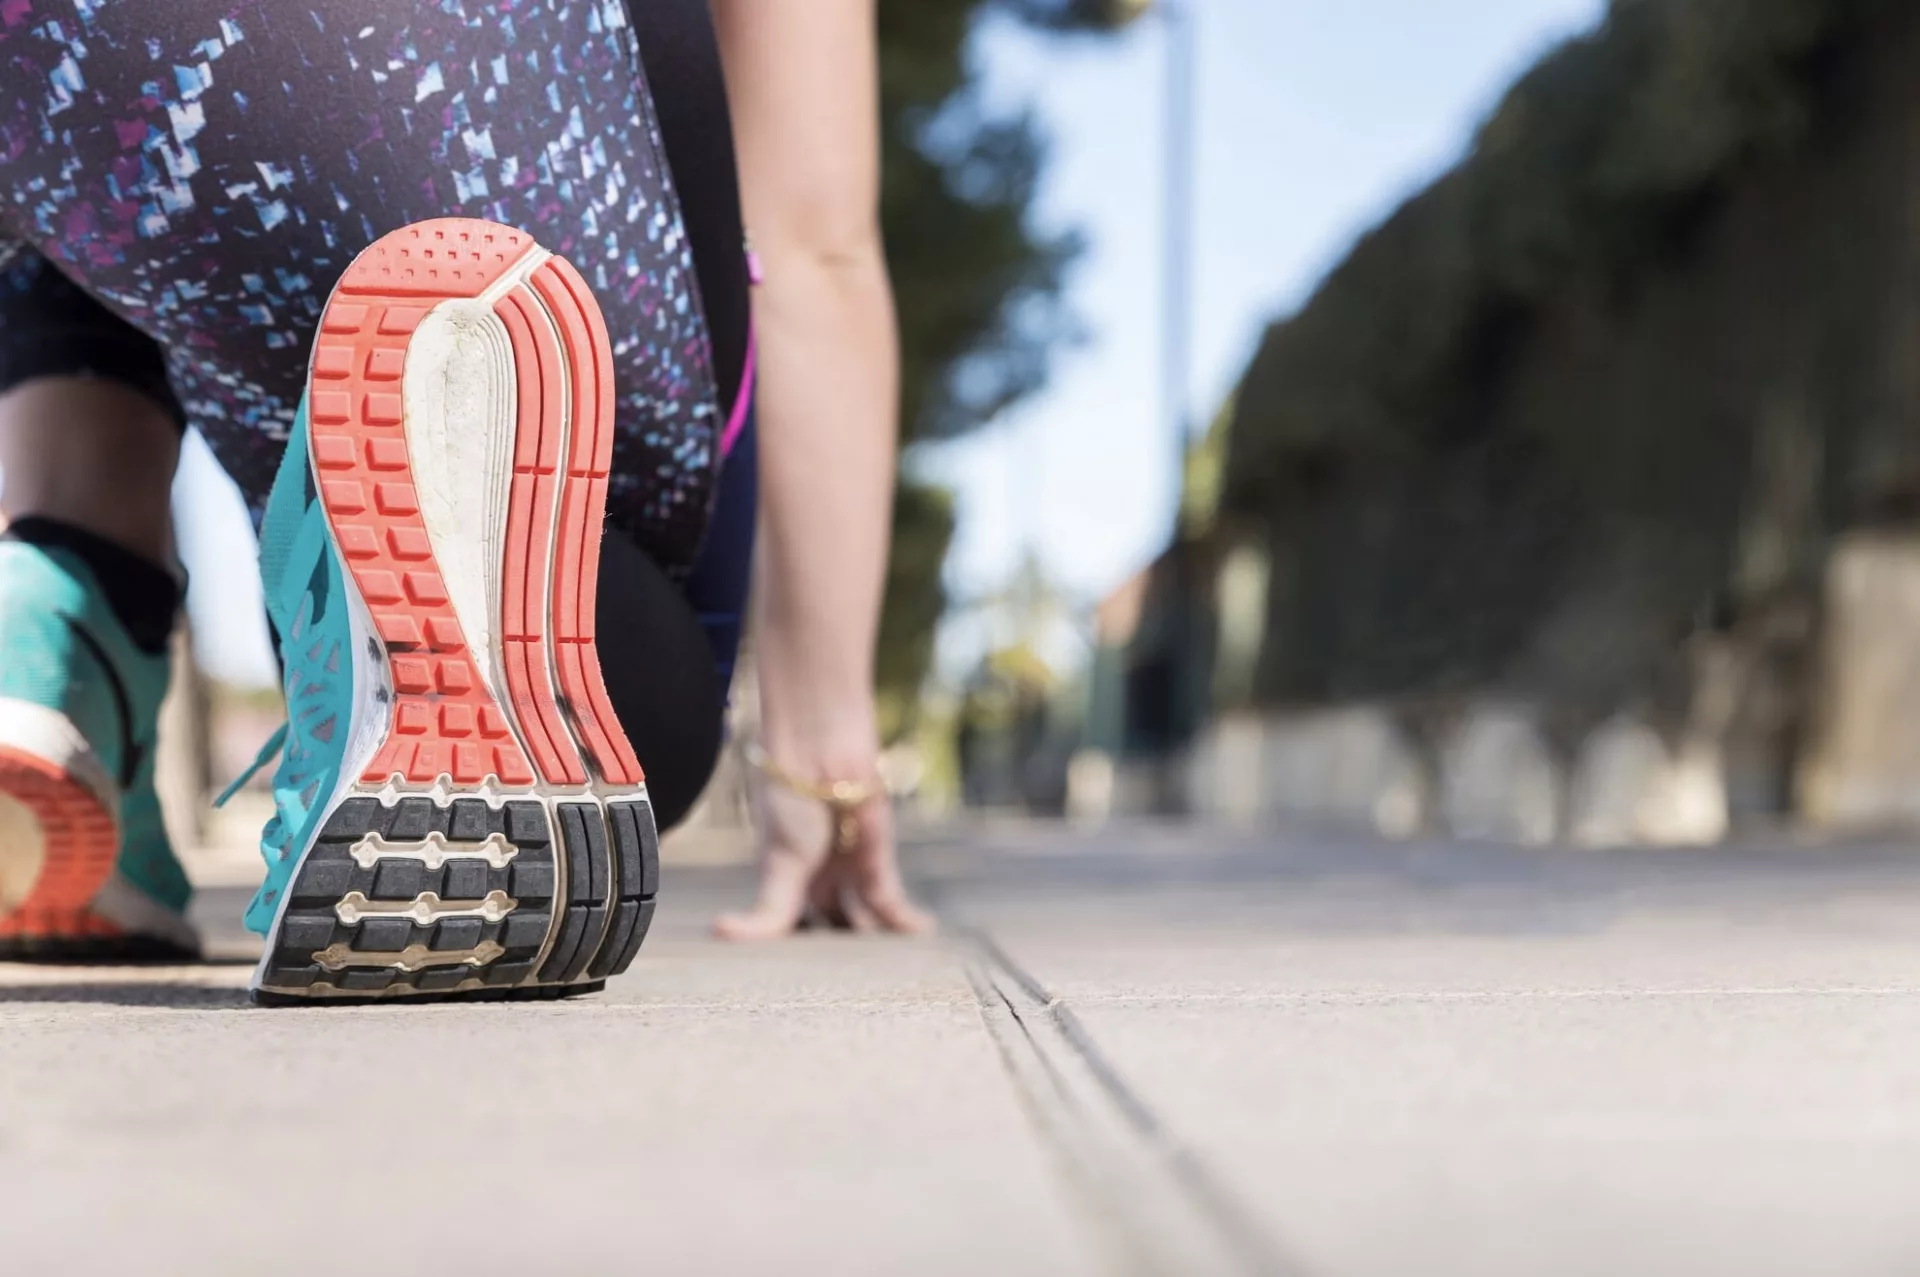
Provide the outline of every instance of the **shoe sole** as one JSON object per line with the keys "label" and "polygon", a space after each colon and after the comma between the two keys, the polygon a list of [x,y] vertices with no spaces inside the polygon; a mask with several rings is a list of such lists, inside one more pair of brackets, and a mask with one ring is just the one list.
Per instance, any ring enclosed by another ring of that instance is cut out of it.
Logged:
{"label": "shoe sole", "polygon": [[[107,934],[80,937],[66,936],[0,938],[0,961],[40,965],[77,966],[177,966],[197,964],[203,960],[203,951],[196,945],[186,945],[161,937],[118,933],[117,929]],[[80,925],[112,929],[115,925],[91,914]]]}
{"label": "shoe sole", "polygon": [[334,290],[316,336],[307,393],[311,472],[341,564],[356,593],[353,615],[384,686],[356,688],[373,727],[297,867],[254,980],[256,1000],[274,1005],[337,999],[551,997],[589,991],[630,966],[652,920],[658,876],[657,835],[641,768],[614,715],[600,673],[594,630],[598,554],[613,444],[613,368],[609,336],[589,288],[573,267],[516,230],[475,219],[438,219],[390,233],[355,260]]}
{"label": "shoe sole", "polygon": [[0,701],[0,959],[31,958],[51,949],[78,952],[98,943],[112,943],[120,929],[91,913],[90,905],[114,870],[120,839],[110,783],[74,725],[54,711],[23,702]]}

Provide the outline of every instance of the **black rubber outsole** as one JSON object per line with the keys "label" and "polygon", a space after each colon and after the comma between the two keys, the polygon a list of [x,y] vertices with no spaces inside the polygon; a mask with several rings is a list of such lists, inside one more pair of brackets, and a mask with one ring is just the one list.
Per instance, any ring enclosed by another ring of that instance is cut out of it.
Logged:
{"label": "black rubber outsole", "polygon": [[594,991],[630,966],[652,922],[658,883],[658,843],[650,806],[643,800],[513,799],[496,808],[477,798],[457,798],[444,805],[424,797],[401,798],[392,807],[365,795],[348,799],[330,815],[289,888],[290,896],[270,938],[256,1001],[262,1006],[547,998]]}
{"label": "black rubber outsole", "polygon": [[154,937],[125,936],[71,939],[0,940],[0,962],[36,965],[112,966],[161,966],[194,965],[204,961],[201,950]]}

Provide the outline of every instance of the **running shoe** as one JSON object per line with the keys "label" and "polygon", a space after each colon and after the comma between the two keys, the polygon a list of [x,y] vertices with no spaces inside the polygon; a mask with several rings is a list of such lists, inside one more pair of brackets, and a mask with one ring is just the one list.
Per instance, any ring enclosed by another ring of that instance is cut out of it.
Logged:
{"label": "running shoe", "polygon": [[262,572],[284,664],[289,718],[274,784],[277,813],[262,837],[269,872],[247,920],[268,937],[253,983],[256,1001],[272,1004],[337,999],[547,997],[597,990],[632,962],[653,917],[658,844],[642,771],[608,701],[595,648],[596,574],[613,440],[613,368],[608,335],[589,287],[574,268],[519,231],[479,220],[440,219],[397,230],[360,254],[337,285],[319,324],[304,404],[262,527]]}
{"label": "running shoe", "polygon": [[169,681],[170,659],[136,647],[82,560],[66,550],[0,539],[0,959],[78,962],[183,961],[198,957],[198,938],[184,915],[192,890],[167,838],[153,783],[159,709]]}

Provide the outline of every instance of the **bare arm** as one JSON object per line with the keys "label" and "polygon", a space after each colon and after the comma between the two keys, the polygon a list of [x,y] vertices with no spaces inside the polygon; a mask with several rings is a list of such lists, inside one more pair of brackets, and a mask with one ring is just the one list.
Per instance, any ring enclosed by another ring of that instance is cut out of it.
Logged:
{"label": "bare arm", "polygon": [[[759,416],[763,531],[756,583],[756,637],[764,747],[782,768],[810,781],[867,780],[875,775],[878,746],[873,677],[875,640],[885,570],[897,431],[898,355],[892,299],[879,228],[880,131],[874,0],[713,0],[737,138],[746,222],[766,271],[754,303],[760,354]],[[803,906],[809,880],[819,896],[825,812],[803,811],[776,794],[769,803],[769,861],[759,909],[721,932],[785,934]],[[915,930],[924,922],[906,905],[894,872],[891,826],[883,803],[863,812],[864,845],[850,889],[888,925]]]}

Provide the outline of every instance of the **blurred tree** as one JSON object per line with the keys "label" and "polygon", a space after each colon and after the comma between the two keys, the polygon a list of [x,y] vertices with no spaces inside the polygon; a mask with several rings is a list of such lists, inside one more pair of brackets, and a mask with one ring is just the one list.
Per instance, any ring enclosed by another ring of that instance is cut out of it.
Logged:
{"label": "blurred tree", "polygon": [[[1874,319],[1900,303],[1876,280],[1895,270],[1907,157],[1888,163],[1908,122],[1893,86],[1912,74],[1916,11],[1899,0],[1613,0],[1603,25],[1553,51],[1509,89],[1462,163],[1366,236],[1299,313],[1273,326],[1240,390],[1221,499],[1224,520],[1262,533],[1274,550],[1273,623],[1261,669],[1262,697],[1274,703],[1420,694],[1528,681],[1605,707],[1648,692],[1683,635],[1730,599],[1739,544],[1765,502],[1749,485],[1762,426],[1781,418],[1828,441],[1824,483],[1866,483],[1842,441],[1903,417],[1864,398],[1887,381]],[[1842,511],[1861,496],[1821,494],[1822,509]]]}
{"label": "blurred tree", "polygon": [[884,737],[889,741],[907,733],[915,726],[921,685],[932,660],[935,636],[948,602],[941,584],[942,569],[955,525],[953,495],[943,488],[902,478],[896,487],[893,532],[886,585],[886,600],[875,672],[881,694],[881,724]]}
{"label": "blurred tree", "polygon": [[[1074,332],[1060,296],[1066,270],[1080,248],[1076,236],[1036,236],[1027,221],[1045,148],[1032,116],[997,117],[983,105],[966,47],[977,21],[999,13],[1050,31],[1100,32],[1123,24],[1145,7],[1137,0],[882,0],[880,7],[884,157],[883,221],[898,300],[902,350],[903,442],[952,438],[984,424],[1044,383],[1051,353]],[[934,630],[946,604],[940,574],[955,522],[951,495],[903,478],[894,509],[894,544],[878,666],[887,730],[894,735],[908,727],[931,656]]]}
{"label": "blurred tree", "polygon": [[1235,440],[1228,503],[1261,503],[1274,480],[1286,481],[1296,453],[1338,440],[1340,449],[1397,449],[1459,439],[1487,420],[1484,400],[1527,321],[1556,292],[1583,280],[1619,284],[1660,263],[1754,162],[1788,151],[1806,135],[1819,55],[1894,0],[1615,0],[1605,24],[1590,35],[1567,42],[1519,80],[1482,129],[1467,160],[1365,238],[1299,315],[1275,327],[1251,373]]}

